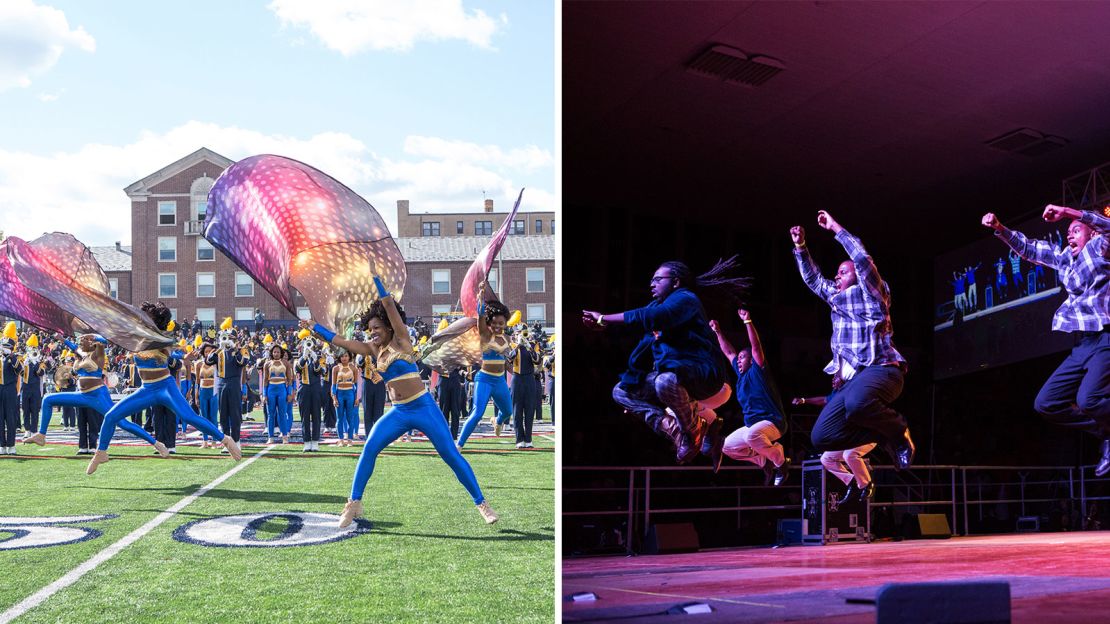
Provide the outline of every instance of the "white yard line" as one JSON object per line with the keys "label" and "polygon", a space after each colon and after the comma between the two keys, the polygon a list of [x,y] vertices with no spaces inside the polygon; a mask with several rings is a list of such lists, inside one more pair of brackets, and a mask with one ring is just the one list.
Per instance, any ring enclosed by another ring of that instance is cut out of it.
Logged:
{"label": "white yard line", "polygon": [[556,441],[554,437],[553,436],[543,435],[539,435],[539,437],[547,439],[552,441]]}
{"label": "white yard line", "polygon": [[143,537],[172,517],[178,512],[237,473],[274,448],[271,444],[249,459],[240,463],[216,479],[193,494],[187,496],[142,526],[73,569],[57,580],[0,614],[0,624],[6,624],[42,603],[58,592],[75,583],[82,577],[113,557],[125,548]]}

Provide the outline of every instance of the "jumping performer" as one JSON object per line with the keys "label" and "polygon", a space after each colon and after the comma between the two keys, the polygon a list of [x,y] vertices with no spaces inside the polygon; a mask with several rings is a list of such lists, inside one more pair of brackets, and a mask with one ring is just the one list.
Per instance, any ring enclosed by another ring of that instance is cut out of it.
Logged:
{"label": "jumping performer", "polygon": [[[719,263],[708,273],[695,278],[687,265],[676,261],[665,262],[655,271],[650,283],[653,301],[645,307],[615,314],[583,310],[583,322],[591,329],[603,329],[611,325],[626,324],[644,333],[629,359],[629,367],[613,390],[613,399],[629,412],[643,417],[648,426],[674,443],[678,464],[688,463],[702,448],[702,442],[708,433],[711,443],[707,447],[718,448],[721,443],[719,418],[711,428],[698,414],[699,402],[722,393],[727,365],[716,346],[699,294],[725,294],[733,303],[741,300],[746,292],[749,280],[727,276],[736,266],[734,258]],[[667,407],[675,415],[668,419]]]}
{"label": "jumping performer", "polygon": [[1045,241],[1027,239],[1022,233],[1008,229],[991,212],[983,216],[982,223],[1021,257],[1030,262],[1055,269],[1068,296],[1053,315],[1052,330],[1074,334],[1075,343],[1071,353],[1047,380],[1035,399],[1034,409],[1051,423],[1088,432],[1101,440],[1101,457],[1095,469],[1096,477],[1110,473],[1110,262],[1107,258],[1110,252],[1107,236],[1110,231],[1110,220],[1097,213],[1048,204],[1041,215],[1047,223],[1070,219],[1066,237],[1067,245],[1060,249]]}
{"label": "jumping performer", "polygon": [[898,469],[908,468],[912,463],[915,448],[904,417],[889,406],[902,392],[906,367],[904,359],[893,346],[890,316],[890,288],[880,276],[874,262],[860,242],[823,210],[818,212],[818,226],[832,231],[851,259],[841,262],[833,280],[822,277],[806,246],[805,231],[800,225],[789,230],[795,246],[794,253],[803,281],[813,292],[830,306],[833,331],[831,343],[833,358],[823,370],[830,375],[839,374],[846,381],[843,389],[824,407],[811,434],[813,445],[818,451],[841,451],[872,443],[884,442]]}
{"label": "jumping performer", "polygon": [[[171,357],[180,357],[178,352],[171,353],[168,347],[143,351],[136,354],[135,361],[143,382],[140,389],[124,398],[106,413],[100,433],[98,447],[87,469],[87,474],[93,474],[99,465],[110,460],[107,452],[115,426],[131,414],[153,406],[164,406],[181,419],[220,442],[235,460],[241,459],[241,453],[236,440],[231,435],[226,436],[208,421],[196,415],[186,401],[168,368],[167,363]],[[144,302],[141,308],[161,331],[173,330],[170,310],[160,302],[156,303]]]}
{"label": "jumping performer", "polygon": [[786,455],[783,446],[777,442],[786,431],[785,412],[774,380],[766,369],[766,358],[759,335],[747,309],[740,309],[737,313],[744,324],[750,345],[749,349],[736,350],[719,329],[719,325],[714,319],[709,325],[716,335],[720,350],[732,364],[737,375],[736,396],[744,416],[744,425],[729,435],[724,442],[723,453],[739,461],[748,461],[764,468],[766,474],[776,487],[780,485],[788,478],[791,461]]}
{"label": "jumping performer", "polygon": [[[103,418],[114,406],[104,379],[106,360],[105,349],[108,341],[98,334],[83,334],[75,344],[67,339],[63,342],[69,350],[83,357],[72,370],[77,380],[77,392],[57,392],[48,394],[43,398],[40,414],[38,432],[25,439],[24,443],[45,445],[45,437],[55,406],[70,407],[87,410],[84,424],[90,441],[102,427]],[[119,421],[120,428],[148,442],[165,458],[169,455],[167,447],[140,426],[130,421]],[[91,450],[91,446],[78,445],[82,449]],[[93,412],[100,418],[90,418]]]}
{"label": "jumping performer", "polygon": [[312,327],[313,331],[328,341],[351,352],[375,358],[377,370],[385,382],[393,407],[373,426],[357,465],[350,497],[343,511],[339,526],[344,527],[363,514],[362,496],[373,471],[378,454],[404,432],[414,428],[423,432],[472,497],[483,519],[492,524],[499,519],[483,495],[470,466],[453,443],[443,415],[420,379],[414,362],[413,347],[408,335],[403,311],[376,276],[374,282],[380,298],[372,303],[362,319],[370,334],[370,343],[338,338],[334,332],[310,320],[300,322],[303,327]]}
{"label": "jumping performer", "polygon": [[478,324],[482,354],[482,366],[475,379],[474,401],[472,411],[463,425],[457,441],[460,450],[481,420],[491,397],[499,413],[495,427],[495,435],[500,435],[500,428],[514,413],[508,385],[505,378],[506,362],[515,357],[515,349],[504,333],[509,316],[509,310],[500,302],[495,300],[486,302],[483,297],[487,283],[482,281],[478,289]]}

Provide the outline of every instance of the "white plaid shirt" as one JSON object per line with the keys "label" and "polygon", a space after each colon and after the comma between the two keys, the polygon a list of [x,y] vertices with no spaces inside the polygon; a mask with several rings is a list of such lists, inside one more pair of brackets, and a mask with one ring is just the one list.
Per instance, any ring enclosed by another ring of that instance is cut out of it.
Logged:
{"label": "white plaid shirt", "polygon": [[872,260],[858,239],[842,229],[835,237],[841,244],[855,265],[857,282],[842,292],[837,289],[834,282],[823,277],[806,247],[795,248],[794,253],[803,280],[810,289],[830,306],[833,331],[831,342],[833,358],[823,371],[830,375],[843,370],[847,363],[849,376],[861,367],[906,362],[894,346],[892,340],[893,329],[890,319],[890,289],[881,278]]}
{"label": "white plaid shirt", "polygon": [[1109,251],[1106,235],[1110,230],[1110,220],[1094,212],[1083,211],[1080,221],[1102,235],[1092,238],[1076,256],[1072,255],[1070,247],[1058,248],[1051,243],[1041,240],[1029,240],[1019,232],[1004,228],[994,233],[1025,260],[1056,269],[1068,296],[1054,314],[1052,325],[1053,331],[1072,332],[1099,331],[1110,324],[1110,262],[1106,257]]}

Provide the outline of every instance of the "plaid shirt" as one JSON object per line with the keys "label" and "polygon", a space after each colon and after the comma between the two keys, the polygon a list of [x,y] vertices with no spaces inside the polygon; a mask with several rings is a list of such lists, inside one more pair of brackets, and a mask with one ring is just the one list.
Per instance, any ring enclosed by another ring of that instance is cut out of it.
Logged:
{"label": "plaid shirt", "polygon": [[890,319],[890,289],[881,278],[872,260],[858,239],[842,229],[835,237],[841,244],[855,265],[857,282],[843,291],[839,291],[832,280],[822,277],[806,247],[795,248],[794,253],[803,280],[810,289],[830,306],[833,331],[831,342],[833,358],[823,371],[833,375],[847,363],[853,371],[867,366],[906,362],[894,346],[892,340],[893,331]]}
{"label": "plaid shirt", "polygon": [[1083,211],[1080,221],[1102,235],[1092,238],[1078,254],[1073,256],[1069,247],[1061,249],[1044,240],[1028,240],[1022,233],[1004,228],[994,233],[1024,259],[1030,262],[1054,268],[1058,273],[1068,297],[1054,314],[1052,326],[1053,331],[1072,332],[1099,331],[1110,324],[1110,262],[1106,257],[1110,251],[1106,237],[1110,232],[1110,219],[1089,211]]}

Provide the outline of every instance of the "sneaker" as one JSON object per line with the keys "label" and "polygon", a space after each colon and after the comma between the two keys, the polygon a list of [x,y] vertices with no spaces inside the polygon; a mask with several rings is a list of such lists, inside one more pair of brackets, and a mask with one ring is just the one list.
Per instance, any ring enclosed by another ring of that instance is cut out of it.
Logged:
{"label": "sneaker", "polygon": [[84,455],[89,453],[89,450],[84,448],[79,448],[75,454],[76,455]]}
{"label": "sneaker", "polygon": [[34,434],[24,438],[22,442],[25,444],[36,444],[40,446],[45,446],[45,435],[38,432]]}
{"label": "sneaker", "polygon": [[343,528],[347,527],[353,522],[355,518],[362,516],[364,511],[361,500],[356,500],[348,499],[339,520],[338,527]]}
{"label": "sneaker", "polygon": [[220,451],[220,454],[229,454],[229,451],[225,448]]}
{"label": "sneaker", "polygon": [[491,524],[495,523],[499,520],[499,516],[492,510],[487,501],[484,501],[477,505],[477,509],[487,524]]}
{"label": "sneaker", "polygon": [[522,449],[527,448],[526,443],[522,442],[518,442],[515,446],[516,449]]}
{"label": "sneaker", "polygon": [[163,443],[159,441],[154,445],[155,453],[159,454],[162,458],[166,458],[171,453],[175,451],[168,449]]}
{"label": "sneaker", "polygon": [[302,453],[306,453],[311,451],[311,442],[307,441],[306,440],[303,444]]}
{"label": "sneaker", "polygon": [[524,447],[530,449],[535,448],[533,444],[529,442],[526,442]]}
{"label": "sneaker", "polygon": [[88,475],[92,475],[97,469],[99,465],[108,462],[110,459],[106,451],[96,450],[94,455],[87,468],[86,473]]}
{"label": "sneaker", "polygon": [[168,450],[168,454],[176,454],[176,448],[169,448]]}

